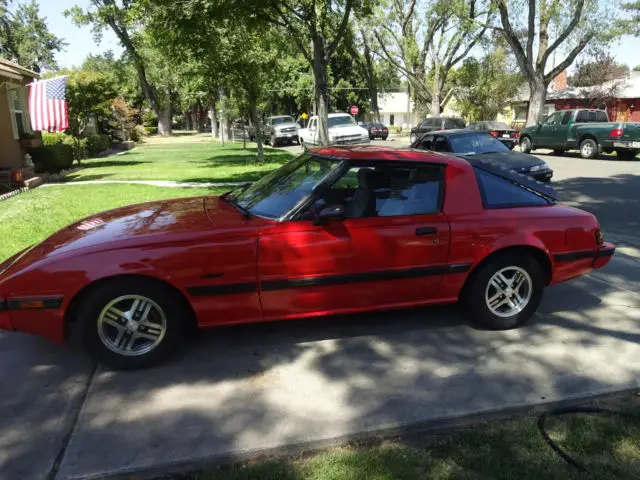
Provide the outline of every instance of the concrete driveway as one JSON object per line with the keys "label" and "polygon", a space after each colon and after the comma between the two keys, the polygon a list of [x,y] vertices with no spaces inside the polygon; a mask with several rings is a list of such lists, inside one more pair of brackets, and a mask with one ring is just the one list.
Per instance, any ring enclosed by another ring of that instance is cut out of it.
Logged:
{"label": "concrete driveway", "polygon": [[186,465],[195,462],[239,458],[277,451],[287,444],[290,451],[409,426],[441,424],[469,415],[637,387],[640,370],[640,241],[637,237],[640,214],[640,161],[628,162],[588,160],[542,156],[556,169],[556,184],[568,201],[598,214],[609,238],[618,244],[618,252],[608,267],[592,275],[548,289],[539,314],[526,326],[509,332],[489,332],[472,329],[456,308],[437,308],[225,328],[207,332],[187,351],[171,363],[146,371],[119,373],[93,367],[80,352],[53,346],[42,340],[15,334],[0,335],[0,478],[91,478]]}

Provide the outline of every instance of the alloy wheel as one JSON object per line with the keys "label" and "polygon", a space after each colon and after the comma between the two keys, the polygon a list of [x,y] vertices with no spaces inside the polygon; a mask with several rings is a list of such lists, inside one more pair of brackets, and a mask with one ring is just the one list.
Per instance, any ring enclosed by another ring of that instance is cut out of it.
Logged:
{"label": "alloy wheel", "polygon": [[485,290],[485,301],[488,308],[494,315],[504,318],[513,316],[523,311],[528,304],[531,298],[533,290],[533,283],[530,275],[525,269],[515,266],[510,266],[501,269],[493,275],[489,281]]}
{"label": "alloy wheel", "polygon": [[167,323],[165,315],[161,307],[151,299],[140,295],[126,295],[117,298],[108,303],[101,312],[97,320],[98,334],[101,341],[107,348],[117,354],[125,356],[138,356],[147,354],[158,346],[162,341],[166,333]]}

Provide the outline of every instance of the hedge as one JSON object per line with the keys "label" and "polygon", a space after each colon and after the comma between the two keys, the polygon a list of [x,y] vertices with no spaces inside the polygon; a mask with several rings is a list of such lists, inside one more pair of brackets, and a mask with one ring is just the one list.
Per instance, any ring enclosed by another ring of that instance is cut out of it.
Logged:
{"label": "hedge", "polygon": [[402,126],[396,125],[392,125],[388,127],[388,128],[390,132],[398,134],[402,132]]}
{"label": "hedge", "polygon": [[52,144],[30,149],[29,152],[35,164],[35,170],[39,172],[57,173],[72,166],[74,160],[72,146],[65,144]]}
{"label": "hedge", "polygon": [[102,134],[92,135],[86,138],[87,144],[87,152],[90,157],[96,156],[110,147],[111,141],[108,135]]}
{"label": "hedge", "polygon": [[146,135],[154,135],[158,133],[158,127],[146,127],[145,125],[144,130]]}
{"label": "hedge", "polygon": [[62,133],[53,133],[43,132],[42,136],[43,140],[43,145],[47,146],[62,145],[67,145],[71,147],[73,151],[73,159],[78,160],[89,157],[93,157],[108,149],[111,145],[111,141],[108,135],[102,134],[88,136],[77,141],[70,135]]}

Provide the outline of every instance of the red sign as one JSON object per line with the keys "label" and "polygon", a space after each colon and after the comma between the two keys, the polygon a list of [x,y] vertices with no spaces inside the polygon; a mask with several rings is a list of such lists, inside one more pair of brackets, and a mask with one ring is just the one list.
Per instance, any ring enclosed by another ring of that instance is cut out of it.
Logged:
{"label": "red sign", "polygon": [[359,111],[359,110],[358,106],[354,106],[356,105],[350,107],[350,111],[352,115],[357,115]]}

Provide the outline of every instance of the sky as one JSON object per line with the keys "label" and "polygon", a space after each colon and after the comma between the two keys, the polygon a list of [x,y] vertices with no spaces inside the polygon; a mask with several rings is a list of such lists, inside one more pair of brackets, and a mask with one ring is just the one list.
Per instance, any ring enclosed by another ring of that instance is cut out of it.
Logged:
{"label": "sky", "polygon": [[[94,41],[89,27],[77,28],[70,20],[64,17],[63,12],[75,5],[85,8],[90,4],[89,0],[39,0],[41,16],[46,17],[50,31],[56,35],[65,39],[69,44],[63,52],[58,53],[57,58],[60,67],[78,66],[90,54],[97,54],[111,49],[118,55],[122,50],[114,33],[110,30],[105,30],[102,42],[98,46]],[[610,48],[610,53],[619,63],[626,64],[631,68],[640,65],[640,58],[637,53],[640,48],[640,38],[625,36]]]}

